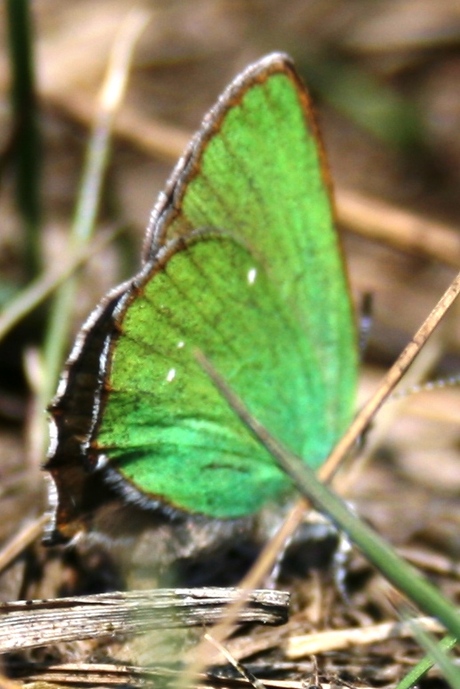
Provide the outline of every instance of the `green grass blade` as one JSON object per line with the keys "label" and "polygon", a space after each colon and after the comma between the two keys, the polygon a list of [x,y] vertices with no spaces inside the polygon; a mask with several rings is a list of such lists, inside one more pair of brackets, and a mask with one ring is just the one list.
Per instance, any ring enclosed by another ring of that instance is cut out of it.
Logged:
{"label": "green grass blade", "polygon": [[282,446],[267,431],[248,411],[244,405],[203,355],[197,352],[197,359],[234,411],[276,460],[281,468],[290,476],[300,493],[309,499],[317,510],[326,514],[337,527],[345,532],[350,539],[391,583],[423,611],[439,620],[453,636],[460,638],[460,617],[453,605],[414,568],[407,563],[374,531],[351,511],[348,505],[317,479],[314,471],[307,466],[305,462]]}
{"label": "green grass blade", "polygon": [[[68,252],[77,252],[87,244],[93,233],[97,216],[102,187],[109,159],[111,138],[115,117],[124,97],[131,60],[135,44],[147,21],[148,15],[142,10],[131,10],[125,19],[113,48],[110,62],[100,96],[100,104],[87,150],[77,203],[72,225]],[[44,368],[46,372],[37,407],[42,409],[47,407],[54,392],[63,360],[63,353],[66,348],[72,315],[72,309],[76,288],[76,278],[74,277],[61,286],[57,294],[52,309],[44,350]]]}
{"label": "green grass blade", "polygon": [[34,72],[31,17],[28,0],[7,0],[6,9],[8,28],[8,42],[12,75],[11,98],[14,127],[13,137],[14,161],[16,168],[16,203],[24,225],[24,254],[26,274],[29,278],[36,277],[41,267],[40,231],[41,223],[40,184],[41,162],[41,151]]}
{"label": "green grass blade", "polygon": [[434,644],[435,648],[435,653],[432,652],[413,667],[398,684],[395,689],[409,689],[419,682],[421,678],[427,671],[433,667],[437,654],[445,654],[457,644],[457,639],[451,636],[445,636],[438,644]]}

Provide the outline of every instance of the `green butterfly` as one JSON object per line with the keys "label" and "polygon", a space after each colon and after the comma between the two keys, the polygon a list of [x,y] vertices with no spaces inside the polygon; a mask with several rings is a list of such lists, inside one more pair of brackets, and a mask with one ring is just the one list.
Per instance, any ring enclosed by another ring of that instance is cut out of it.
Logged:
{"label": "green butterfly", "polygon": [[47,467],[58,491],[55,518],[49,541],[68,540],[84,527],[87,513],[98,501],[96,486],[105,485],[128,502],[167,515],[190,513],[223,520],[249,516],[271,501],[279,501],[292,488],[289,480],[236,416],[197,363],[194,352],[201,349],[255,416],[272,434],[314,468],[320,466],[353,414],[357,374],[357,350],[354,317],[338,238],[334,229],[328,177],[309,97],[288,56],[272,53],[248,68],[231,83],[208,114],[175,169],[153,211],[144,246],[141,270],[135,277],[109,293],[91,315],[78,336],[50,410],[52,437]]}

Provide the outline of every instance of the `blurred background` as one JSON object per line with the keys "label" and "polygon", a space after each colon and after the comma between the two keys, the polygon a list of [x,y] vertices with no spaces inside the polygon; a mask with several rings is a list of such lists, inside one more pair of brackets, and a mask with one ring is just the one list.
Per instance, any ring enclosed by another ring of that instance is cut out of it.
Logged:
{"label": "blurred background", "polygon": [[[131,7],[144,8],[150,18],[137,43],[126,96],[116,121],[108,173],[102,193],[96,232],[123,226],[115,242],[91,258],[84,270],[72,319],[74,335],[83,319],[108,289],[135,272],[149,213],[177,157],[204,114],[230,80],[250,62],[273,50],[290,53],[310,90],[317,111],[337,196],[337,215],[358,314],[363,294],[372,294],[372,329],[364,357],[360,402],[364,401],[437,301],[460,266],[460,7],[457,0],[232,0],[138,0],[135,5],[122,0],[39,1],[32,4],[34,66],[37,82],[40,156],[33,174],[37,180],[42,221],[33,256],[15,198],[15,157],[17,128],[10,102],[11,73],[5,6],[0,8],[0,299],[3,306],[38,274],[55,270],[65,259],[89,131],[98,106],[98,95],[114,40]],[[392,541],[410,547],[421,544],[457,559],[460,551],[458,498],[460,487],[460,391],[454,387],[410,396],[388,404],[369,432],[367,453],[374,460],[363,470],[345,474],[341,488]],[[30,431],[32,414],[44,415],[35,402],[42,376],[39,353],[46,332],[47,310],[43,305],[13,329],[0,345],[0,475],[1,505],[0,541],[7,542],[42,512],[46,503],[41,451]],[[460,332],[458,309],[455,305],[411,376],[416,382],[460,373]],[[0,579],[1,599],[14,598],[23,593],[27,558],[22,557]],[[42,556],[34,554],[34,567],[43,566]],[[70,571],[59,569],[61,581]]]}

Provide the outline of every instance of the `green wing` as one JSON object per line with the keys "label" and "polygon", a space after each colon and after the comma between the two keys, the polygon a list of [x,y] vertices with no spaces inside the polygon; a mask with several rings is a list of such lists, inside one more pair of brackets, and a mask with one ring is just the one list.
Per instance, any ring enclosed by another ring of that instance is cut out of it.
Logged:
{"label": "green wing", "polygon": [[144,251],[144,267],[117,307],[117,335],[112,338],[107,363],[108,378],[93,448],[108,459],[113,476],[128,480],[134,496],[161,500],[174,507],[212,517],[231,518],[251,514],[269,500],[278,499],[290,485],[272,459],[237,418],[195,361],[194,350],[199,347],[266,428],[313,467],[319,467],[353,413],[357,371],[355,326],[338,238],[334,230],[328,182],[307,95],[287,56],[272,54],[247,70],[227,90],[207,117],[155,208]]}

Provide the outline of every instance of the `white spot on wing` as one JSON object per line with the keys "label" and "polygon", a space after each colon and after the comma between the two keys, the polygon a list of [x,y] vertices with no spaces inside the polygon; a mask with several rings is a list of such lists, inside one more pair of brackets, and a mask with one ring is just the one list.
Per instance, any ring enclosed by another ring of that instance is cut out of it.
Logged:
{"label": "white spot on wing", "polygon": [[250,284],[250,285],[254,284],[257,276],[257,270],[256,268],[252,268],[248,271],[247,278],[248,284]]}
{"label": "white spot on wing", "polygon": [[109,463],[109,459],[106,455],[102,454],[98,456],[95,468],[95,471],[99,471],[105,468]]}
{"label": "white spot on wing", "polygon": [[176,375],[176,371],[173,367],[172,369],[170,369],[166,377],[167,382],[172,382],[174,379]]}

